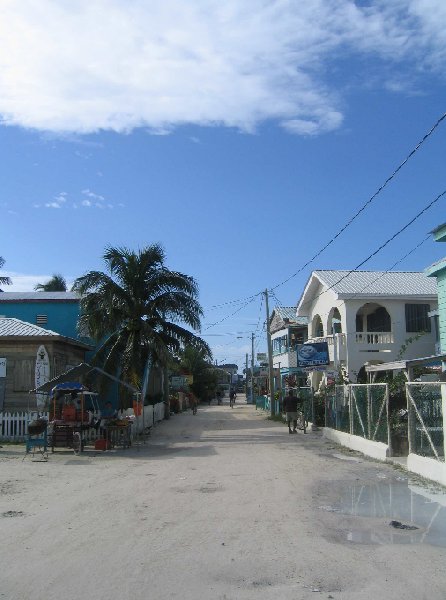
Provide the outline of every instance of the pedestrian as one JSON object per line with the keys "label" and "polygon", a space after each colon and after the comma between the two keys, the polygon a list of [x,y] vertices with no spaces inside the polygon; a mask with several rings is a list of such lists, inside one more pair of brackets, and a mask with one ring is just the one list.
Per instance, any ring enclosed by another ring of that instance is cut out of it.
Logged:
{"label": "pedestrian", "polygon": [[[299,400],[294,394],[294,390],[290,389],[287,396],[283,399],[283,409],[286,415],[286,419],[288,426],[289,434],[297,433],[297,422],[298,414],[297,416],[298,404]],[[293,422],[293,429],[291,429],[291,422]]]}
{"label": "pedestrian", "polygon": [[220,405],[221,403],[221,392],[219,389],[216,393],[217,400],[217,404]]}
{"label": "pedestrian", "polygon": [[196,415],[197,413],[197,406],[198,402],[197,399],[193,393],[191,392],[189,395],[189,405],[192,410],[193,415]]}

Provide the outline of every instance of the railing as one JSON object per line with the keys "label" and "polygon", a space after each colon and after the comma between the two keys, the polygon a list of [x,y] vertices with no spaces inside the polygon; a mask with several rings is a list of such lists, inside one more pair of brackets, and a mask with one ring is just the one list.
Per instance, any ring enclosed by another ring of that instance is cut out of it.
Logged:
{"label": "railing", "polygon": [[441,383],[437,382],[407,382],[406,389],[408,412],[408,427],[409,449],[410,453],[416,454],[433,458],[439,461],[444,461],[444,432],[442,402]]}
{"label": "railing", "polygon": [[[325,342],[330,346],[334,346],[334,340],[335,336],[333,335],[326,335],[328,336],[318,337],[314,337],[310,339],[306,340],[310,343],[314,343]],[[338,343],[339,346],[345,346],[346,344],[346,334],[342,333],[337,333],[336,336]]]}
{"label": "railing", "polygon": [[394,337],[392,332],[356,332],[356,343],[360,344],[369,345],[381,345],[390,344],[394,342]]}

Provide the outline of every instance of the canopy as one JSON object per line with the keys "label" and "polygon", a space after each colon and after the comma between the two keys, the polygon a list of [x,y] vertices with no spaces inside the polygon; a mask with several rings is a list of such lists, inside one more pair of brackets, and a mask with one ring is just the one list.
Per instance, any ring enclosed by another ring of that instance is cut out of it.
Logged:
{"label": "canopy", "polygon": [[[83,387],[72,388],[78,390],[86,390],[88,389],[81,384],[72,380],[87,376],[89,373],[97,373],[110,379],[125,387],[135,393],[141,392],[135,387],[106,372],[98,367],[90,365],[87,363],[81,363],[75,367],[71,368],[57,377],[52,379],[36,389],[30,390],[30,393],[39,393],[50,394],[55,386],[61,386],[65,385],[70,386],[81,386]],[[61,387],[58,389],[70,389]]]}

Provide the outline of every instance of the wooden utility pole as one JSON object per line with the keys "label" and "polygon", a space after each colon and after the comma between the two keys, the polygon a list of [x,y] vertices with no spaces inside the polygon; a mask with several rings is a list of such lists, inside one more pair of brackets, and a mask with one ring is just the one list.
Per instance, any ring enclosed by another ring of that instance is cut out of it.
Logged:
{"label": "wooden utility pole", "polygon": [[270,404],[271,416],[275,416],[275,388],[273,364],[272,347],[270,328],[269,321],[269,311],[268,292],[267,288],[264,293],[265,295],[266,317],[267,344],[268,350],[269,377]]}

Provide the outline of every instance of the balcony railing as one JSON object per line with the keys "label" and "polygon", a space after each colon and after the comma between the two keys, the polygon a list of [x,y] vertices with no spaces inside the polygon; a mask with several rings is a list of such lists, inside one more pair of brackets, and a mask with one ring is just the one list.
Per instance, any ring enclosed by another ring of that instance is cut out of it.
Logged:
{"label": "balcony railing", "polygon": [[356,332],[356,343],[360,344],[369,345],[383,345],[392,344],[394,341],[394,337],[392,332]]}

